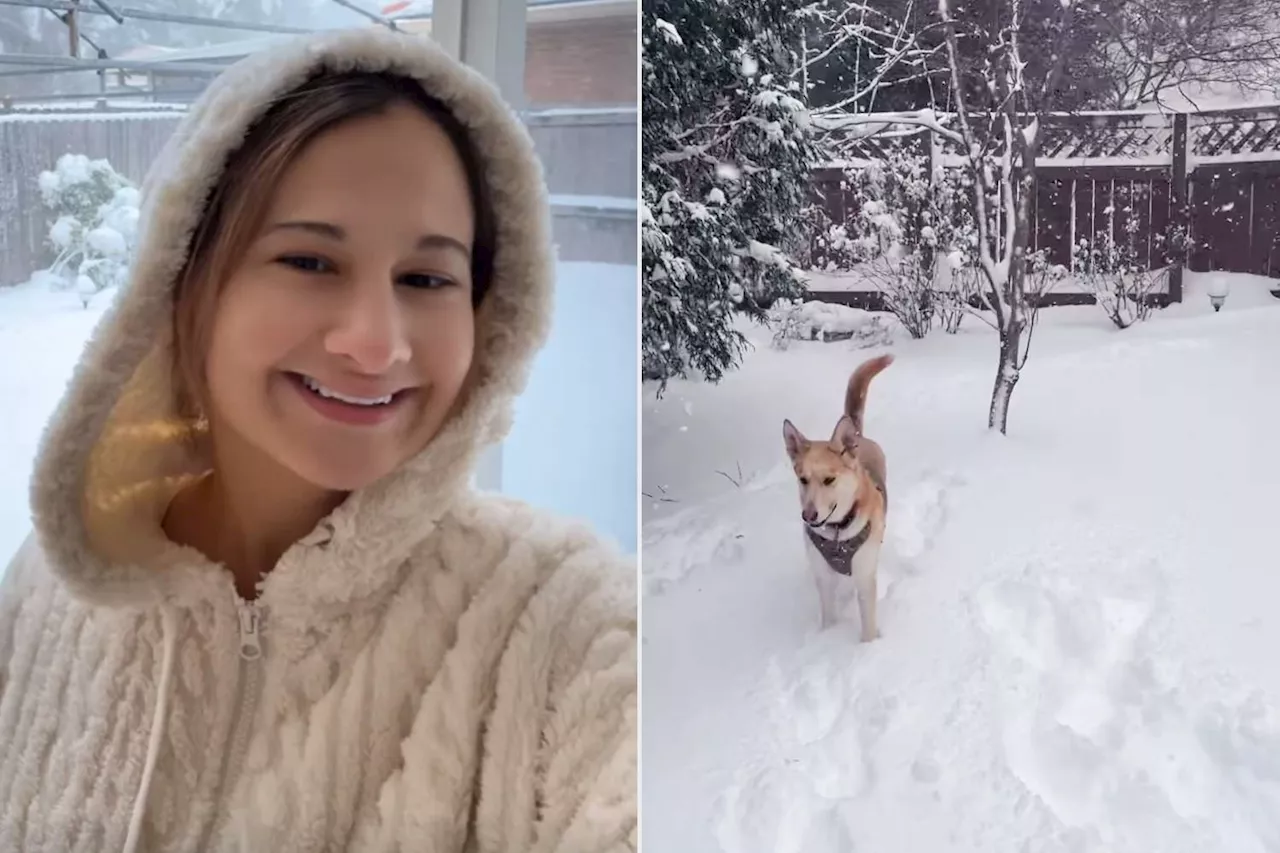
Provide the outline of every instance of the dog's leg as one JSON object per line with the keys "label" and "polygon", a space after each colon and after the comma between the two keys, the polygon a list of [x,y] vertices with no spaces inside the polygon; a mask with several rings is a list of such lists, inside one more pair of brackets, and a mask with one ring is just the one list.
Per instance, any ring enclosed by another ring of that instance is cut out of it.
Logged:
{"label": "dog's leg", "polygon": [[838,577],[828,565],[825,559],[809,541],[806,536],[805,546],[808,565],[814,578],[820,605],[820,629],[825,630],[835,624],[837,620],[838,590]]}
{"label": "dog's leg", "polygon": [[877,605],[877,572],[880,543],[876,541],[869,541],[853,556],[851,572],[856,588],[860,617],[862,642],[869,642],[879,637],[876,609]]}

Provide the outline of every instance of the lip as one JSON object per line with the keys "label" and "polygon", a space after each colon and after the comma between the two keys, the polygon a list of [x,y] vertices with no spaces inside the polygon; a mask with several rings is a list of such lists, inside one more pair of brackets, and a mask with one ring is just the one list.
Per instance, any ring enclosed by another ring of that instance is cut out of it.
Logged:
{"label": "lip", "polygon": [[386,404],[374,406],[365,406],[347,403],[320,395],[306,386],[301,375],[287,371],[284,375],[290,385],[311,408],[328,420],[347,425],[372,427],[383,424],[395,418],[407,402],[413,390],[405,389],[394,392],[392,401]]}

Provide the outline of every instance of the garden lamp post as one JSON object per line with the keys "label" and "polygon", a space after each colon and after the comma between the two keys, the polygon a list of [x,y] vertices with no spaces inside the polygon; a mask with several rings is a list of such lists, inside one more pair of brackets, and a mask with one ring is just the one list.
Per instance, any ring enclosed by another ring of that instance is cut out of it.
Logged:
{"label": "garden lamp post", "polygon": [[1224,303],[1230,291],[1230,285],[1225,275],[1218,274],[1210,277],[1208,288],[1208,293],[1210,301],[1214,309],[1215,313],[1219,311]]}

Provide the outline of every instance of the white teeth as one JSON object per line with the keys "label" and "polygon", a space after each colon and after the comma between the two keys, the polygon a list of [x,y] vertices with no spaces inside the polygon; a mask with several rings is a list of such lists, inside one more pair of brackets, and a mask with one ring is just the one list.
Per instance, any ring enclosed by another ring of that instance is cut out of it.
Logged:
{"label": "white teeth", "polygon": [[364,406],[388,405],[393,399],[393,395],[376,398],[364,398],[345,395],[327,388],[321,385],[311,377],[303,375],[302,379],[305,386],[319,395],[350,404]]}

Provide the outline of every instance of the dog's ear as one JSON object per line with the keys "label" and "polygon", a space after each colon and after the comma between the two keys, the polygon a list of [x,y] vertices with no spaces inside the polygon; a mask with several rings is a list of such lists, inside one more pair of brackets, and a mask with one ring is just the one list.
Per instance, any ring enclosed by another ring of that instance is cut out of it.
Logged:
{"label": "dog's ear", "polygon": [[800,455],[808,444],[807,440],[789,420],[784,420],[783,427],[783,433],[784,441],[788,455],[793,461]]}
{"label": "dog's ear", "polygon": [[851,418],[847,415],[842,417],[836,426],[831,439],[831,444],[844,452],[852,454],[856,450],[860,437]]}

